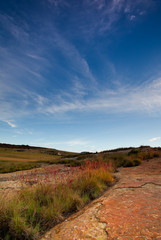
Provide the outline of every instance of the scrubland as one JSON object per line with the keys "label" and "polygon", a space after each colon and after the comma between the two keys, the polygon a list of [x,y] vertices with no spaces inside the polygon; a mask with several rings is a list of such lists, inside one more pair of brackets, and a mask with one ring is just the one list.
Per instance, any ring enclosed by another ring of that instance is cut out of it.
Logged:
{"label": "scrubland", "polygon": [[[32,177],[32,182],[25,175],[20,175],[21,188],[11,196],[6,192],[1,194],[0,203],[0,239],[6,240],[37,239],[45,232],[52,227],[62,221],[72,213],[79,210],[91,201],[99,196],[110,186],[115,182],[113,174],[117,169],[119,167],[131,167],[139,165],[143,161],[160,156],[160,149],[142,148],[136,149],[132,148],[121,151],[106,151],[93,154],[89,153],[77,154],[75,153],[61,152],[44,149],[22,149],[14,148],[8,149],[1,148],[0,153],[0,159],[5,158],[2,160],[6,163],[1,168],[1,172],[7,172],[7,163],[9,167],[11,163],[20,164],[43,164],[47,165],[48,172],[43,180],[39,176],[36,172]],[[64,164],[66,171],[61,173],[59,171],[49,167],[54,163],[60,163]],[[9,161],[5,159],[9,157]],[[11,172],[10,167],[8,172]]]}

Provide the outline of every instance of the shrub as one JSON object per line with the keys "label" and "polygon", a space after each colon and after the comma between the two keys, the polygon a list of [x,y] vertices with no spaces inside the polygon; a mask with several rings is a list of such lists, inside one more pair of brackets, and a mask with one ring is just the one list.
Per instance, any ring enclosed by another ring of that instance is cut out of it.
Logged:
{"label": "shrub", "polygon": [[128,154],[128,156],[135,155],[137,155],[140,151],[137,149],[132,149]]}
{"label": "shrub", "polygon": [[133,159],[134,166],[136,166],[140,165],[142,161],[140,160],[142,159],[137,158],[135,159]]}
{"label": "shrub", "polygon": [[132,159],[124,159],[123,166],[124,167],[133,167],[134,165],[134,163]]}
{"label": "shrub", "polygon": [[154,158],[158,158],[160,155],[160,153],[158,152],[154,152],[153,155]]}

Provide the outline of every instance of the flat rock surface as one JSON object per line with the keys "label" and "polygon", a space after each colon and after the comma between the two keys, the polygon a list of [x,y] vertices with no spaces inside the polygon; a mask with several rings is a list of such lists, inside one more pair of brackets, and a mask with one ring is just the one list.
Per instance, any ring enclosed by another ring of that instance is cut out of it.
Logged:
{"label": "flat rock surface", "polygon": [[116,240],[114,239],[123,240],[147,240],[152,239],[157,240],[161,240],[161,158],[157,158],[148,161],[144,161],[140,166],[129,168],[121,168],[116,175],[119,180],[116,184],[101,197],[97,199],[80,211],[70,217],[62,223],[56,226],[44,235],[40,240],[84,240],[91,239],[103,240],[107,239]]}

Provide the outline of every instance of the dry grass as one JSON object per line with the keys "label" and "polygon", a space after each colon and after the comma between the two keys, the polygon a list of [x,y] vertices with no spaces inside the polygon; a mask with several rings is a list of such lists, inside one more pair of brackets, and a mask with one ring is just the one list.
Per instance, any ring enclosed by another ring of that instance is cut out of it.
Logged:
{"label": "dry grass", "polygon": [[56,185],[47,182],[45,183],[40,183],[32,187],[25,188],[20,191],[17,195],[8,201],[6,196],[1,198],[0,207],[0,239],[6,240],[17,239],[15,240],[26,239],[38,239],[40,235],[50,228],[64,219],[68,215],[77,210],[81,208],[90,201],[98,196],[113,182],[113,178],[110,172],[112,169],[108,164],[100,162],[94,162],[86,161],[85,165],[78,168],[77,174],[73,180],[69,178]]}

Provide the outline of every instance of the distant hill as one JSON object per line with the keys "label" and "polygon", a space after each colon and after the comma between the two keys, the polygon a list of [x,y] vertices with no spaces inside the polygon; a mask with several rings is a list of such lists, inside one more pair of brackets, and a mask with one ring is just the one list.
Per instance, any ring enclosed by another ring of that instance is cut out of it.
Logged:
{"label": "distant hill", "polygon": [[29,150],[36,151],[49,154],[61,155],[76,154],[76,153],[65,151],[59,150],[52,148],[38,147],[36,146],[22,145],[9,144],[5,143],[0,143],[0,148],[12,149],[19,150],[26,150],[31,151]]}

